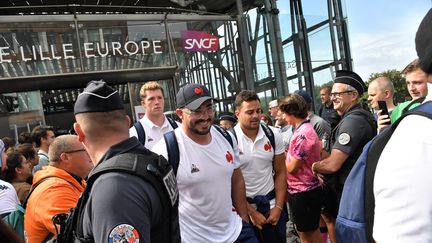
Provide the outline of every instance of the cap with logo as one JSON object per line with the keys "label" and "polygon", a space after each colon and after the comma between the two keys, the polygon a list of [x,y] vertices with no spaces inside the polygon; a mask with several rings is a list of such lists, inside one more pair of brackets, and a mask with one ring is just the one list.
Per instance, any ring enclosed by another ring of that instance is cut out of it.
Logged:
{"label": "cap with logo", "polygon": [[421,69],[427,73],[432,74],[432,27],[431,29],[432,23],[432,10],[431,8],[421,22],[416,34],[415,41],[416,49],[420,62]]}
{"label": "cap with logo", "polygon": [[191,110],[197,110],[201,105],[203,103],[208,100],[212,100],[217,102],[217,99],[216,99],[212,97],[210,92],[204,85],[198,84],[187,84],[179,90],[176,96],[176,101],[178,109],[179,108],[187,108]]}
{"label": "cap with logo", "polygon": [[80,93],[75,103],[74,110],[74,114],[96,112],[107,112],[115,110],[120,110],[124,109],[123,103],[118,91],[114,89],[101,80],[99,81],[90,81],[87,86],[82,93]]}
{"label": "cap with logo", "polygon": [[354,72],[345,70],[338,70],[340,71],[336,71],[336,76],[334,80],[334,83],[342,83],[350,85],[358,91],[359,95],[362,95],[367,89],[366,85],[365,84],[359,75]]}

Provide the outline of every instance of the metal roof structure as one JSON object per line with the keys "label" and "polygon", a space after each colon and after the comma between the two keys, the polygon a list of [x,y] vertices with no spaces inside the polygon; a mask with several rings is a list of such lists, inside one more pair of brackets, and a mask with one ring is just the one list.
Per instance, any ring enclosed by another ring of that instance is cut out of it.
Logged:
{"label": "metal roof structure", "polygon": [[[239,0],[74,0],[70,1],[64,0],[4,0],[0,2],[0,15],[23,15],[58,14],[72,14],[76,13],[81,14],[139,14],[162,13],[170,12],[171,13],[185,13],[190,12],[204,14],[237,14],[237,9],[236,5]],[[253,1],[249,0],[240,0],[244,10],[263,5],[262,0],[257,0]]]}

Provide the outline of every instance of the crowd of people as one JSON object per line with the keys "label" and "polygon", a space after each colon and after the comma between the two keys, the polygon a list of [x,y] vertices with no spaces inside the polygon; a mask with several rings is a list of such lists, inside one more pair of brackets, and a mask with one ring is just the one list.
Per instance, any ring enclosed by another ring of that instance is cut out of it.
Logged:
{"label": "crowd of people", "polygon": [[[21,206],[25,212],[21,229],[15,228],[15,233],[1,221],[1,239],[22,240],[28,242],[43,242],[55,239],[59,242],[269,242],[337,242],[335,227],[345,183],[364,146],[394,123],[400,123],[379,158],[374,181],[375,214],[372,234],[375,242],[432,242],[432,204],[429,186],[432,181],[427,173],[431,167],[431,119],[417,115],[406,117],[407,112],[432,100],[428,89],[432,89],[432,9],[420,25],[416,38],[416,47],[419,58],[410,63],[404,70],[407,87],[412,100],[395,105],[393,100],[394,88],[391,79],[379,76],[366,86],[359,74],[346,70],[337,71],[331,87],[323,87],[320,91],[321,105],[316,115],[312,110],[313,98],[303,89],[268,103],[268,114],[264,112],[261,98],[252,90],[243,90],[236,95],[232,112],[225,112],[216,117],[217,100],[205,85],[188,84],[180,88],[176,96],[176,121],[164,115],[164,89],[156,82],[145,82],[140,91],[141,103],[146,113],[135,125],[126,114],[120,94],[103,81],[91,81],[77,99],[74,108],[74,134],[55,136],[53,127],[42,125],[35,127],[31,133],[21,133],[17,142],[10,138],[0,140],[1,163],[0,186],[0,216],[6,220]],[[363,93],[368,93],[368,101],[373,112],[364,109],[359,102]],[[422,181],[413,182],[414,176]]]}

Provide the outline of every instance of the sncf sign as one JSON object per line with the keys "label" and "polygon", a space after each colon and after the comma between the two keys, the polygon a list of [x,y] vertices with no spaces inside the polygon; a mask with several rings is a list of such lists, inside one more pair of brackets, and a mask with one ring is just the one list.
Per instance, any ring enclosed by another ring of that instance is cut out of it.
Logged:
{"label": "sncf sign", "polygon": [[199,52],[214,51],[218,51],[219,49],[219,41],[218,37],[212,35],[204,32],[194,31],[182,31],[181,33],[183,50],[186,52]]}

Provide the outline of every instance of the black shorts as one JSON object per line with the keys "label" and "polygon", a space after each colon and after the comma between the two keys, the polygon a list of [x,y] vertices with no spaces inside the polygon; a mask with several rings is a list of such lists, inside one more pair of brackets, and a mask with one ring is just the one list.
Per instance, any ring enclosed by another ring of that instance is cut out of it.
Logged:
{"label": "black shorts", "polygon": [[319,228],[320,215],[321,213],[322,189],[323,188],[319,187],[312,190],[304,192],[293,194],[288,194],[288,200],[289,206],[293,216],[292,221],[295,225],[298,232],[308,232],[313,231]]}
{"label": "black shorts", "polygon": [[333,218],[336,218],[338,213],[338,205],[339,207],[338,198],[338,194],[335,187],[334,186],[328,185],[324,185],[323,188],[322,193],[323,195],[321,209],[323,214],[327,216],[329,216]]}

